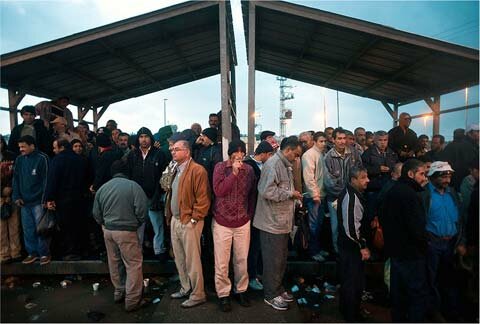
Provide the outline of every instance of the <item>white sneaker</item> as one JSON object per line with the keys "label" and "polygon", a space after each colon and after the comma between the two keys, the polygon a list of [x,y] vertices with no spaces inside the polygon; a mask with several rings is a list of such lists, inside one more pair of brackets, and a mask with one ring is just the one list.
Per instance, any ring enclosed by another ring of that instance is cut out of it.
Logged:
{"label": "white sneaker", "polygon": [[281,296],[278,296],[274,298],[269,300],[265,299],[264,300],[265,303],[269,305],[273,308],[277,310],[282,310],[280,311],[288,310],[288,305],[283,299]]}
{"label": "white sneaker", "polygon": [[294,301],[294,297],[291,293],[290,295],[286,290],[285,292],[283,292],[280,296],[284,301],[288,303],[288,302],[292,302]]}
{"label": "white sneaker", "polygon": [[249,284],[249,288],[253,289],[251,290],[255,290],[259,291],[264,289],[263,285],[259,280],[258,278],[253,278],[255,279],[250,279]]}
{"label": "white sneaker", "polygon": [[319,253],[311,257],[313,260],[322,263],[320,262],[324,262],[327,260],[324,258],[325,257],[320,254],[322,253]]}

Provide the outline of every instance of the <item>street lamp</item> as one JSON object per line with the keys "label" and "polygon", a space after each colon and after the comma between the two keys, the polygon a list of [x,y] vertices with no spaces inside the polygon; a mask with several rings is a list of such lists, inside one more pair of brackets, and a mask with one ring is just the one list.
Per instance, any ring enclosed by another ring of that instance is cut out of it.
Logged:
{"label": "street lamp", "polygon": [[164,104],[164,126],[166,126],[166,101],[169,100],[165,98],[164,100],[163,98]]}

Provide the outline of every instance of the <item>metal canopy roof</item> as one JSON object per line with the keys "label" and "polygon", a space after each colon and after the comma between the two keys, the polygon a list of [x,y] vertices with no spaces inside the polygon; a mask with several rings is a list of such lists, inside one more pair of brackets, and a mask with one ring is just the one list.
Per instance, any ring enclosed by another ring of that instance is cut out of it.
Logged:
{"label": "metal canopy roof", "polygon": [[[455,91],[479,83],[479,50],[468,48],[401,31],[380,25],[294,4],[278,1],[255,1],[255,47],[255,66],[257,70],[341,91],[390,103],[405,104],[433,96]],[[242,1],[242,6],[247,44],[249,35],[249,6],[247,1]]]}
{"label": "metal canopy roof", "polygon": [[[98,107],[215,75],[220,72],[219,1],[191,1],[131,18],[0,56],[1,76],[1,87],[16,90],[39,97],[54,98],[64,95],[69,96],[73,105]],[[235,48],[230,5],[227,1],[227,23],[228,33],[227,42],[233,62],[236,66]]]}

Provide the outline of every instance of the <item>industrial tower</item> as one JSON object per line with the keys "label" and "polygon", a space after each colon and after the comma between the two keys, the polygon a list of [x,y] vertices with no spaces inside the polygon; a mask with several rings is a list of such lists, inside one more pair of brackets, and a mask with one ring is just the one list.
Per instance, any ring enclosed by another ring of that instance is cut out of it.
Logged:
{"label": "industrial tower", "polygon": [[288,100],[294,99],[294,94],[290,91],[285,91],[293,86],[286,84],[287,78],[283,77],[278,77],[276,78],[280,83],[280,120],[280,137],[284,138],[286,135],[286,128],[287,120],[292,118],[292,110],[285,107],[285,101]]}

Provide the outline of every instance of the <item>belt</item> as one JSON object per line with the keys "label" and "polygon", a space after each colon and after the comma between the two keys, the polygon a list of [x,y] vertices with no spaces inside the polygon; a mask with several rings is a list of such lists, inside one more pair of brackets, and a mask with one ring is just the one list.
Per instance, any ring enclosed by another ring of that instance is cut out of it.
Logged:
{"label": "belt", "polygon": [[440,241],[449,241],[455,238],[456,238],[457,235],[451,236],[438,236],[430,232],[427,232],[428,236],[431,240]]}

